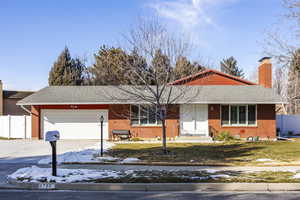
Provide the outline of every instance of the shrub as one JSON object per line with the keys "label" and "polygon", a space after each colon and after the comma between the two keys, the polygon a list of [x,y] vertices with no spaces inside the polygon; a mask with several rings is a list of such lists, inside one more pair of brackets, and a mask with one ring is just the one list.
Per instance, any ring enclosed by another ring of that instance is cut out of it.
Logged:
{"label": "shrub", "polygon": [[214,140],[221,141],[227,141],[238,140],[236,139],[232,136],[231,136],[229,131],[222,131],[221,133],[214,138]]}
{"label": "shrub", "polygon": [[288,131],[288,136],[291,136],[295,133],[293,131]]}

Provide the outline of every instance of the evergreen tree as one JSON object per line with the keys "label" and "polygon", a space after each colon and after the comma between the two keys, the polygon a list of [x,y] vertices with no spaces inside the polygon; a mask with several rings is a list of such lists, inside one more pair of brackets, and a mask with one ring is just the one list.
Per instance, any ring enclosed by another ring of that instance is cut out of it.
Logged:
{"label": "evergreen tree", "polygon": [[182,56],[177,59],[174,70],[175,79],[179,79],[196,73],[200,71],[206,70],[205,69],[205,68],[196,62],[192,63],[185,57]]}
{"label": "evergreen tree", "polygon": [[220,62],[221,71],[225,73],[230,74],[230,75],[239,77],[243,78],[244,76],[243,70],[237,66],[237,62],[235,58],[231,56],[227,59],[222,59],[224,60]]}
{"label": "evergreen tree", "polygon": [[[125,70],[125,76],[124,74],[125,79],[124,84],[132,85],[137,84],[137,85],[152,84],[151,73],[150,75],[151,72],[149,67],[147,63],[145,58],[139,55],[136,49],[134,49],[128,57],[127,60],[128,65],[126,66],[129,68]],[[136,70],[131,70],[130,68],[134,68]],[[132,73],[132,71],[136,72],[137,73]],[[141,76],[143,77],[138,77]]]}
{"label": "evergreen tree", "polygon": [[[113,47],[101,46],[99,52],[95,56],[95,63],[89,70],[91,76],[90,81],[92,85],[121,85],[144,84],[149,83],[150,80],[149,75],[149,68],[146,61],[143,57],[138,54],[136,50],[134,50],[129,54],[122,49]],[[131,72],[133,67],[138,71],[143,71],[143,81],[141,77],[137,77],[137,74]]]}
{"label": "evergreen tree", "polygon": [[154,57],[151,64],[150,70],[150,74],[152,74],[151,78],[154,85],[163,85],[174,80],[174,77],[173,68],[171,67],[170,60],[167,56],[163,54],[161,50],[156,50]]}
{"label": "evergreen tree", "polygon": [[49,75],[48,82],[50,86],[69,85],[82,85],[84,81],[84,77],[83,74],[85,70],[85,66],[82,61],[78,58],[75,59],[71,58],[71,56],[68,48],[66,46],[63,51],[59,56],[57,60],[53,65],[49,73]]}
{"label": "evergreen tree", "polygon": [[95,63],[91,68],[90,66],[89,71],[91,75],[91,83],[94,85],[118,85],[123,83],[126,81],[125,76],[126,69],[123,67],[127,65],[128,57],[128,56],[125,51],[124,51],[120,48],[108,47],[104,45],[103,44],[98,52],[99,53],[94,55],[95,59]]}

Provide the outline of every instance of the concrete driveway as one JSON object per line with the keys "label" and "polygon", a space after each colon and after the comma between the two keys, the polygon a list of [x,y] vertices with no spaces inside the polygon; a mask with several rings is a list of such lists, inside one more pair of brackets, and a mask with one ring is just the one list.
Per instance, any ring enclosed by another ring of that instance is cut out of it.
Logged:
{"label": "concrete driveway", "polygon": [[[49,143],[42,140],[0,140],[0,186],[7,184],[7,175],[8,175],[16,171],[17,169],[25,167],[29,167],[33,165],[37,165],[37,162],[41,159],[47,156],[51,155],[51,147]],[[57,144],[57,153],[59,154],[64,153],[70,151],[74,151],[91,147],[96,145],[100,140],[60,140]]]}
{"label": "concrete driveway", "polygon": [[[51,147],[49,143],[42,140],[0,140],[0,163],[36,163],[40,159],[46,156],[51,155]],[[94,146],[100,141],[97,140],[60,140],[57,144],[57,154],[65,153],[65,152],[78,150]]]}

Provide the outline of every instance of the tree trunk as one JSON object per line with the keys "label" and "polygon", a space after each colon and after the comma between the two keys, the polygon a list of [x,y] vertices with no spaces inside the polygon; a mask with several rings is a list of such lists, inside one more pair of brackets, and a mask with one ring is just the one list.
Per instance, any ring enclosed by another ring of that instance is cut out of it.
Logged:
{"label": "tree trunk", "polygon": [[167,148],[167,142],[166,144],[167,141],[166,132],[165,119],[163,119],[162,122],[162,135],[163,149],[164,154],[167,154],[168,153]]}

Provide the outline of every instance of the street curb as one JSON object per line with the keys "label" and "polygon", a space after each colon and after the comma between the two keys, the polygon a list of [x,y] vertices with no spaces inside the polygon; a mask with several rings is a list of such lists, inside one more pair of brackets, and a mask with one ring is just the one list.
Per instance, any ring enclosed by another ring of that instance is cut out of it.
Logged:
{"label": "street curb", "polygon": [[22,187],[12,184],[8,184],[10,183],[6,184],[0,184],[0,189],[22,189]]}
{"label": "street curb", "polygon": [[23,183],[18,181],[14,179],[9,178],[8,181],[11,184],[15,185],[18,189],[43,190],[70,190],[93,191],[266,191],[270,192],[273,191],[300,191],[300,183]]}

